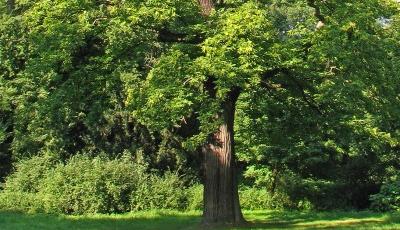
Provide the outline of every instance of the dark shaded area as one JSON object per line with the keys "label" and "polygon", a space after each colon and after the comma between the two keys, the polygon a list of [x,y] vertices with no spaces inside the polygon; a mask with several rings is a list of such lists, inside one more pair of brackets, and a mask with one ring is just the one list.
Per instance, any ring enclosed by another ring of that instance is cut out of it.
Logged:
{"label": "dark shaded area", "polygon": [[12,116],[12,112],[8,111],[0,111],[0,125],[5,124],[6,127],[4,131],[5,131],[5,138],[2,142],[0,139],[0,183],[4,182],[5,177],[8,175],[11,170],[12,166],[12,158],[11,145],[13,138],[12,132],[13,130]]}

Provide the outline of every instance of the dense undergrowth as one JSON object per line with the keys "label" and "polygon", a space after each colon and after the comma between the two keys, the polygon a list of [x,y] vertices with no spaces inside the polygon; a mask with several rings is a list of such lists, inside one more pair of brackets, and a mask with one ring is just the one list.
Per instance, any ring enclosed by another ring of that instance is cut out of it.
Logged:
{"label": "dense undergrowth", "polygon": [[[15,171],[7,179],[0,193],[0,210],[7,210],[27,212],[39,212],[63,214],[116,213],[147,210],[164,209],[185,211],[202,209],[203,203],[203,188],[201,184],[193,181],[193,179],[171,171],[162,172],[151,170],[145,165],[136,163],[127,155],[114,159],[110,159],[106,157],[91,157],[80,155],[75,156],[66,162],[62,162],[52,155],[35,156],[29,159],[23,160],[16,164]],[[313,203],[301,196],[294,196],[295,192],[288,189],[287,193],[277,190],[273,194],[265,188],[246,186],[242,185],[239,190],[240,200],[242,208],[246,210],[278,209],[305,210],[319,209]],[[384,211],[399,210],[399,186],[395,184],[382,186],[382,192],[372,196],[372,208],[378,211]]]}
{"label": "dense undergrowth", "polygon": [[[150,170],[145,166],[135,163],[127,156],[112,160],[102,157],[91,158],[84,156],[74,156],[66,164],[49,155],[44,156],[38,156],[19,162],[16,166],[16,171],[9,176],[0,193],[0,209],[28,212],[39,212],[65,214],[110,213],[120,213],[132,211],[159,209],[190,210],[198,210],[202,208],[203,188],[199,183],[188,182],[191,180],[173,172],[160,173]],[[255,188],[245,187],[240,190],[244,209],[256,209],[271,208],[275,205],[265,191]]]}

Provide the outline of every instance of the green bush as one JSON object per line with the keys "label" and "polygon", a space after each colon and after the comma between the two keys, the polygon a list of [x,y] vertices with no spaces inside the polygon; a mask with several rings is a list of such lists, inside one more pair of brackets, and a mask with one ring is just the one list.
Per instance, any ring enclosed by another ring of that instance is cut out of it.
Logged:
{"label": "green bush", "polygon": [[37,194],[42,182],[46,176],[47,172],[55,167],[59,163],[52,155],[44,155],[42,156],[35,156],[29,159],[22,160],[15,165],[16,171],[7,178],[2,191],[0,193],[0,209],[24,211],[26,212],[31,211],[37,211],[42,210],[42,203]]}
{"label": "green bush", "polygon": [[[100,157],[92,158],[80,155],[73,157],[65,163],[59,162],[51,156],[46,155],[22,161],[16,165],[16,171],[8,177],[5,183],[4,190],[0,191],[0,209],[6,209],[22,211],[73,214],[98,213],[118,213],[132,211],[158,209],[193,210],[201,210],[203,206],[203,186],[199,184],[194,184],[189,187],[185,186],[186,179],[173,172],[166,172],[163,176],[156,173],[149,173],[145,166],[133,163],[129,156],[112,160]],[[240,187],[239,195],[242,208],[247,210],[266,209],[285,209],[289,208],[304,209],[310,209],[311,205],[308,201],[289,196],[299,186],[286,186],[286,188],[294,188],[287,193],[278,190],[272,195],[268,193],[266,188],[250,187]],[[304,192],[297,190],[302,198]]]}
{"label": "green bush", "polygon": [[163,209],[175,209],[182,210],[186,208],[187,202],[186,190],[183,184],[182,178],[181,178],[176,174],[169,172],[162,177],[154,175],[148,175],[147,178],[139,183],[137,188],[131,194],[131,210],[140,210]]}
{"label": "green bush", "polygon": [[66,163],[57,162],[46,156],[36,157],[23,161],[16,165],[16,171],[7,178],[4,189],[0,194],[0,209],[54,213],[76,214],[91,213],[111,213],[155,209],[177,209],[182,210],[188,208],[188,190],[184,185],[184,181],[176,173],[168,172],[161,176],[154,173],[148,173],[146,167],[133,163],[129,157],[112,160],[100,157],[92,158],[80,155],[73,157]]}
{"label": "green bush", "polygon": [[381,186],[380,192],[378,194],[372,195],[370,196],[371,204],[371,209],[375,210],[376,211],[400,211],[400,180],[397,180],[397,181],[390,183],[385,184]]}
{"label": "green bush", "polygon": [[243,209],[250,210],[254,210],[277,209],[281,210],[288,209],[302,209],[305,207],[301,207],[302,203],[301,202],[297,203],[293,202],[287,194],[279,191],[276,192],[272,195],[268,192],[266,188],[252,187],[242,187],[239,191],[240,202]]}
{"label": "green bush", "polygon": [[204,188],[203,185],[199,184],[195,184],[187,189],[187,202],[188,202],[187,206],[187,210],[202,210],[203,208],[203,192]]}
{"label": "green bush", "polygon": [[[290,208],[303,209],[310,209],[310,203],[306,201],[302,200],[297,203],[292,202],[289,196],[283,193],[276,192],[272,197],[265,188],[244,186],[239,188],[239,196],[241,207],[245,210],[254,210],[277,209],[286,209]],[[199,210],[203,209],[203,185],[200,184],[196,184],[186,189],[187,201],[187,210]]]}
{"label": "green bush", "polygon": [[15,168],[18,169],[8,177],[4,187],[4,189],[13,192],[21,192],[34,193],[38,191],[41,183],[49,169],[53,168],[59,163],[56,158],[50,155],[45,155],[41,156],[35,156],[29,159],[22,160],[16,164]]}
{"label": "green bush", "polygon": [[131,163],[129,159],[125,158],[117,160],[110,160],[99,158],[99,157],[92,159],[82,156],[75,156],[66,165],[60,165],[54,169],[49,171],[47,175],[42,182],[38,195],[43,201],[44,209],[46,212],[65,213],[100,213],[123,212],[129,211],[129,194],[134,190],[137,183],[138,174],[144,173],[144,170],[140,170],[140,167]]}
{"label": "green bush", "polygon": [[269,195],[266,190],[267,189],[262,189],[251,187],[244,187],[240,189],[239,194],[239,196],[242,209],[255,210],[265,209],[270,207],[271,200]]}
{"label": "green bush", "polygon": [[0,210],[8,210],[26,212],[39,212],[43,210],[41,204],[41,200],[38,200],[38,196],[34,193],[18,192],[19,191],[15,192],[5,191],[7,192],[1,192],[0,195]]}

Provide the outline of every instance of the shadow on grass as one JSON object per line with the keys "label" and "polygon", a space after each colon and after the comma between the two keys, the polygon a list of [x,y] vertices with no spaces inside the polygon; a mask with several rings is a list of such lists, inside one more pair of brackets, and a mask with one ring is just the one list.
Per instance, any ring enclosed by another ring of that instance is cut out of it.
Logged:
{"label": "shadow on grass", "polygon": [[[182,213],[170,211],[153,211],[151,212],[144,212],[123,214],[101,215],[74,216],[35,214],[25,214],[13,212],[0,212],[0,229],[3,230],[43,230],[53,229],[66,230],[78,230],[82,229],[95,230],[111,230],[138,229],[142,230],[161,229],[159,230],[178,229],[197,230],[202,228],[200,224],[201,219],[200,212],[196,212]],[[400,213],[386,214],[363,212],[290,212],[268,211],[253,211],[244,213],[249,221],[248,225],[237,228],[218,228],[221,229],[381,229],[386,226],[387,227],[382,229],[400,229]]]}

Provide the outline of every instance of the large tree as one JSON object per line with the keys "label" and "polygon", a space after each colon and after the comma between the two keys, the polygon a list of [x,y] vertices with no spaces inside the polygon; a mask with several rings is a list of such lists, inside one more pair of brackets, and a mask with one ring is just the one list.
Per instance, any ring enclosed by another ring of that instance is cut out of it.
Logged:
{"label": "large tree", "polygon": [[[181,127],[190,119],[200,120],[200,134],[194,136],[190,139],[203,144],[205,178],[204,207],[203,222],[208,223],[243,223],[237,192],[234,133],[234,123],[236,102],[248,99],[248,94],[267,98],[268,94],[260,95],[262,88],[271,91],[291,90],[296,92],[294,99],[298,98],[323,118],[327,114],[324,110],[332,110],[334,106],[338,106],[338,114],[357,114],[362,108],[350,110],[356,103],[360,103],[368,87],[380,81],[382,74],[391,74],[388,70],[393,68],[393,63],[385,59],[390,57],[390,50],[386,49],[387,43],[379,40],[376,36],[385,36],[384,27],[377,19],[392,14],[391,2],[377,1],[360,2],[348,1],[344,4],[337,2],[303,1],[218,1],[200,0],[199,3],[204,20],[200,46],[200,51],[181,44],[173,46],[158,59],[145,79],[136,90],[131,90],[131,95],[128,99],[128,103],[136,105],[135,114],[148,124],[153,124],[159,128],[167,127],[171,121]],[[335,103],[342,100],[336,97],[347,97],[355,103],[347,102],[348,108]],[[353,14],[347,13],[349,6]],[[318,96],[317,91],[325,92]],[[194,144],[189,141],[187,145]]]}
{"label": "large tree", "polygon": [[[212,133],[205,136],[203,148],[205,176],[204,207],[203,222],[208,223],[243,223],[243,219],[238,198],[237,186],[234,133],[234,122],[236,102],[250,97],[240,97],[241,93],[246,95],[263,92],[260,88],[272,90],[293,90],[298,98],[323,119],[331,113],[332,107],[337,106],[338,99],[319,99],[315,97],[327,97],[332,92],[346,98],[346,108],[343,104],[337,108],[336,116],[353,114],[360,117],[364,116],[363,107],[353,108],[361,101],[371,101],[364,94],[368,92],[368,88],[380,83],[382,75],[392,74],[393,62],[387,60],[392,52],[386,48],[389,43],[378,41],[375,36],[385,36],[384,25],[380,24],[378,18],[392,14],[391,2],[371,1],[360,3],[348,1],[345,8],[342,3],[309,1],[277,1],[273,2],[253,1],[244,2],[200,0],[201,11],[209,28],[201,45],[202,52],[197,58],[176,46],[171,52],[163,55],[150,73],[151,79],[144,84],[151,88],[156,87],[155,91],[147,92],[150,99],[145,109],[162,108],[167,101],[167,111],[172,108],[176,122],[181,117],[185,123],[186,111],[193,111],[200,120],[204,133]],[[201,89],[197,92],[189,88],[200,84]],[[280,12],[286,10],[295,10],[294,15]],[[338,89],[333,84],[351,84]],[[353,15],[347,15],[348,7],[352,7]],[[173,93],[164,91],[165,83]],[[192,94],[201,93],[202,99]],[[154,95],[162,99],[158,102]],[[215,127],[210,129],[204,126]],[[173,76],[174,80],[168,81]]]}
{"label": "large tree", "polygon": [[[353,124],[368,116],[359,109],[353,109],[358,102],[365,107],[362,100],[350,100],[357,98],[372,100],[381,92],[392,94],[390,103],[397,102],[396,89],[388,86],[386,79],[396,82],[393,76],[398,71],[393,63],[398,54],[398,43],[378,19],[382,17],[389,18],[397,9],[394,1],[374,0],[363,1],[263,0],[228,0],[224,1],[198,0],[45,0],[0,2],[1,17],[0,66],[1,110],[7,117],[1,120],[0,140],[7,149],[11,148],[18,155],[31,155],[47,151],[59,154],[64,157],[81,152],[96,154],[103,151],[118,154],[124,151],[134,151],[143,146],[150,146],[146,154],[154,150],[153,136],[175,136],[175,144],[192,151],[201,149],[204,159],[205,178],[204,207],[204,224],[227,223],[238,224],[244,222],[238,199],[234,134],[235,110],[237,103],[249,102],[251,97],[271,97],[266,92],[280,94],[289,91],[297,92],[283,101],[288,104],[299,99],[316,114],[340,114],[353,113]],[[267,103],[282,103],[270,98]],[[344,97],[349,100],[346,104],[340,104]]]}

